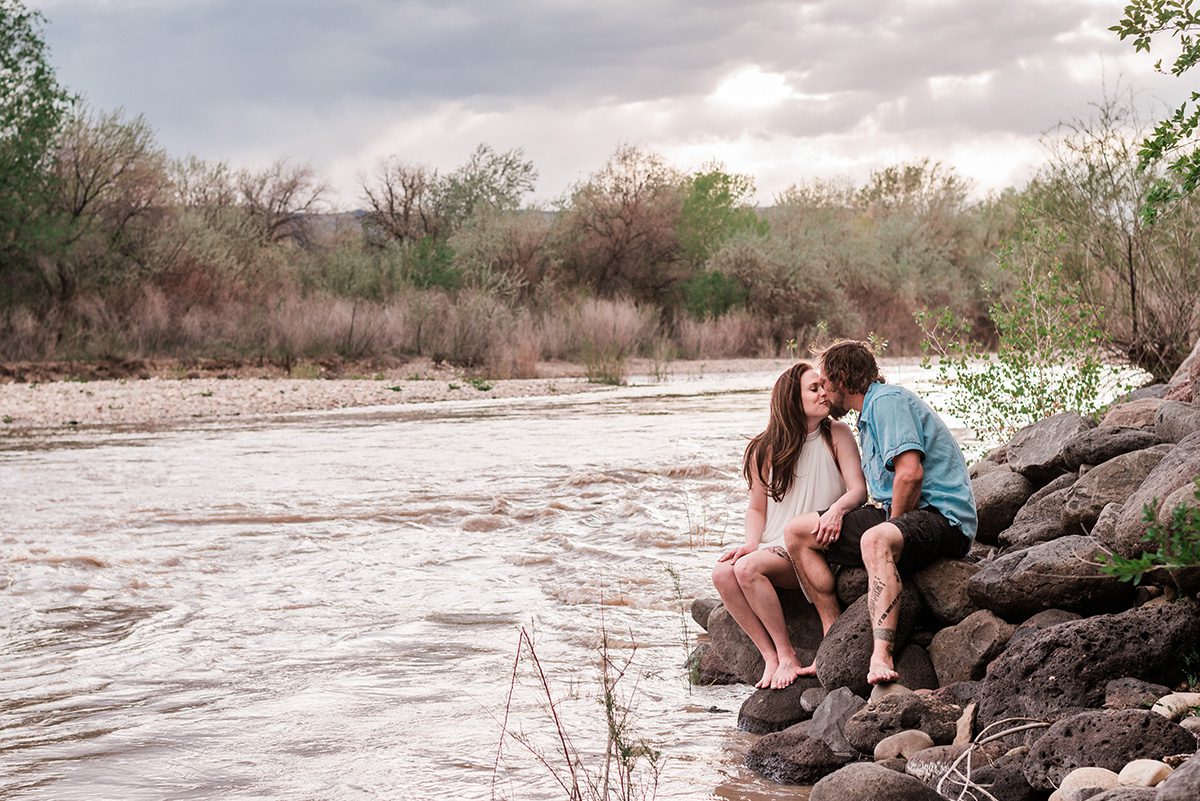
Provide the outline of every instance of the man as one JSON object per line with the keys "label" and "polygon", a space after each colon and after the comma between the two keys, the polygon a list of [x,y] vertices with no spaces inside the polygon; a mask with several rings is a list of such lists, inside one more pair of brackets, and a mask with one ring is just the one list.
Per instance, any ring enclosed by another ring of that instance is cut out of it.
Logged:
{"label": "man", "polygon": [[819,610],[837,609],[834,578],[828,564],[866,567],[868,574],[868,608],[873,634],[873,648],[867,679],[871,685],[897,681],[893,654],[902,577],[940,558],[960,558],[966,554],[976,534],[977,516],[966,462],[954,437],[936,413],[911,390],[885,384],[871,349],[863,342],[841,341],[823,350],[819,361],[832,416],[839,419],[851,409],[857,410],[863,469],[870,495],[879,506],[865,506],[846,514],[839,529],[826,526],[790,527],[784,539],[810,598]]}

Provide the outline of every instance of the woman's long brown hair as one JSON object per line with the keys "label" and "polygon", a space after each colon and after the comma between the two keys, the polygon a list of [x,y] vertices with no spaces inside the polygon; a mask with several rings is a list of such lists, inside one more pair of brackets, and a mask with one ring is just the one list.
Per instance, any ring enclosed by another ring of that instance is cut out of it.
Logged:
{"label": "woman's long brown hair", "polygon": [[[743,474],[752,488],[754,475],[767,487],[768,495],[778,503],[784,498],[793,484],[796,464],[804,444],[808,427],[802,399],[802,380],[805,372],[815,369],[809,364],[801,362],[792,366],[777,379],[771,394],[769,423],[765,430],[750,440],[744,453]],[[819,429],[827,445],[833,450],[830,418],[826,417],[821,420]]]}

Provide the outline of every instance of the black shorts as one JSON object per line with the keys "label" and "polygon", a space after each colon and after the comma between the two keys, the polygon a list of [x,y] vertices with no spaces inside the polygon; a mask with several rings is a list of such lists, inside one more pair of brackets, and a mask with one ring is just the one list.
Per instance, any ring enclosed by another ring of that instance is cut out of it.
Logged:
{"label": "black shorts", "polygon": [[840,537],[826,550],[826,559],[832,565],[860,567],[864,565],[861,552],[861,538],[866,531],[882,522],[890,522],[897,526],[903,537],[903,548],[897,566],[902,574],[912,573],[939,559],[948,558],[962,558],[970,550],[970,542],[960,529],[949,522],[940,512],[928,507],[910,511],[890,521],[882,508],[865,505],[849,512],[843,518]]}

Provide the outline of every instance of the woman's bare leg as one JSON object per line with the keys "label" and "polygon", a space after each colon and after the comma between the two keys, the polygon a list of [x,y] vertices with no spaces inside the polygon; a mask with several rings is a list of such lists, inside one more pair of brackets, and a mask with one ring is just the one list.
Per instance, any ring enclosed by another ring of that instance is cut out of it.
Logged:
{"label": "woman's bare leg", "polygon": [[808,597],[816,608],[822,623],[823,633],[827,634],[830,628],[840,615],[841,611],[836,595],[836,579],[825,558],[824,549],[816,542],[815,535],[819,522],[819,514],[809,513],[792,518],[785,527],[784,543],[795,564],[799,579]]}
{"label": "woman's bare leg", "polygon": [[[753,685],[758,688],[767,688],[779,665],[779,658],[771,636],[748,602],[735,575],[736,566],[729,562],[718,562],[713,571],[713,583],[723,601],[725,608],[757,647],[765,662],[763,677]],[[738,560],[739,563],[751,556],[747,555]]]}
{"label": "woman's bare leg", "polygon": [[798,584],[791,565],[786,559],[768,548],[743,557],[734,565],[734,572],[743,594],[752,610],[771,638],[778,660],[778,664],[770,679],[769,686],[776,690],[790,685],[798,676],[807,674],[811,670],[802,666],[789,637],[786,623],[775,587],[797,588]]}

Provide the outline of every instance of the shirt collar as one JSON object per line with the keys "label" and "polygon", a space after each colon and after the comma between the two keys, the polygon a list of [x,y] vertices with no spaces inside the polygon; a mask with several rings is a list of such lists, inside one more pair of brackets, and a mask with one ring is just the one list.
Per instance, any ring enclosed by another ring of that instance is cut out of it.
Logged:
{"label": "shirt collar", "polygon": [[877,389],[883,385],[879,382],[872,382],[865,393],[863,403],[863,410],[858,414],[857,427],[861,432],[870,405],[878,393]]}

